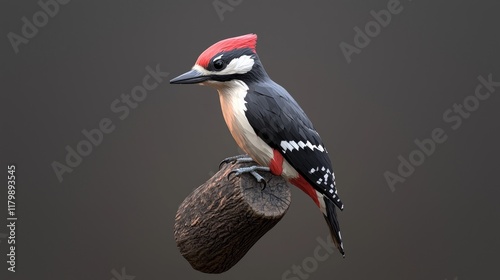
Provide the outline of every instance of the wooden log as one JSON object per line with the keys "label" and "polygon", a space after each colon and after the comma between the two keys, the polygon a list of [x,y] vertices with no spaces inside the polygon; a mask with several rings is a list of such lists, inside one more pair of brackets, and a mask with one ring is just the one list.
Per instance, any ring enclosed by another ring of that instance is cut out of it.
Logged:
{"label": "wooden log", "polygon": [[174,234],[177,245],[181,253],[194,269],[206,273],[221,273],[226,271],[236,264],[262,236],[279,222],[288,209],[291,201],[291,191],[286,181],[281,176],[275,176],[268,172],[259,172],[266,180],[266,186],[263,190],[263,183],[258,183],[254,177],[248,173],[237,175],[232,174],[228,181],[228,174],[234,169],[257,164],[253,163],[245,163],[225,164],[212,178],[192,192],[181,204],[176,215],[174,230]]}

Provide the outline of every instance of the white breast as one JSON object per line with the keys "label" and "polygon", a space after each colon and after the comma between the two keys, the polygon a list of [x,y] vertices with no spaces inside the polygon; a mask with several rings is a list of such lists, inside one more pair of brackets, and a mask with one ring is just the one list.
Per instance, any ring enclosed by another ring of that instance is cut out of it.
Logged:
{"label": "white breast", "polygon": [[[218,87],[219,94],[223,116],[230,131],[238,146],[254,159],[259,165],[268,166],[273,156],[273,152],[272,148],[256,135],[248,120],[245,115],[246,109],[247,111],[245,97],[249,88],[244,82],[237,80],[232,80],[234,81],[224,83],[225,87]],[[283,167],[283,176],[286,178],[293,178],[298,176],[298,174],[289,163],[284,160]]]}

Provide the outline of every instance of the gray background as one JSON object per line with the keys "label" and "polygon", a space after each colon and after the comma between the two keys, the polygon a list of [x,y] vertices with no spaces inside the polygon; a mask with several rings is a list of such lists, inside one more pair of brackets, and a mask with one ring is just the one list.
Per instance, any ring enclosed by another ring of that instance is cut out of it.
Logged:
{"label": "gray background", "polygon": [[[122,122],[110,109],[111,102],[141,83],[148,65],[170,73],[169,79],[188,70],[203,50],[220,39],[253,32],[259,35],[258,52],[270,76],[289,90],[315,124],[332,156],[339,190],[347,209],[339,214],[347,255],[344,259],[336,252],[308,275],[310,279],[497,279],[500,244],[498,162],[500,88],[454,131],[443,120],[442,113],[474,92],[478,76],[492,74],[494,80],[500,80],[498,1],[402,1],[403,10],[348,64],[338,46],[343,41],[353,45],[354,28],[373,20],[370,11],[386,8],[388,1],[243,1],[220,19],[211,1],[70,1],[16,54],[6,36],[8,32],[21,33],[23,15],[31,19],[40,8],[35,1],[3,1],[1,9],[1,165],[1,233],[6,233],[6,164],[17,163],[18,188],[17,273],[6,272],[7,240],[0,239],[0,279],[113,279],[112,271],[126,267],[126,274],[140,279],[280,279],[286,270],[312,256],[320,238],[324,239],[329,231],[317,208],[299,189],[293,189],[293,203],[284,219],[262,238],[236,266],[222,275],[208,275],[194,271],[177,250],[172,231],[176,209],[186,196],[215,172],[220,159],[239,152],[222,119],[217,92],[206,87],[169,85],[165,80]],[[412,141],[429,137],[434,128],[443,127],[449,138],[392,193],[383,176],[384,171],[397,172],[398,155],[406,156],[417,147]],[[97,128],[99,120],[108,116],[117,127],[60,183],[51,167],[53,161],[64,162],[66,144],[73,147],[84,138],[80,130]]]}

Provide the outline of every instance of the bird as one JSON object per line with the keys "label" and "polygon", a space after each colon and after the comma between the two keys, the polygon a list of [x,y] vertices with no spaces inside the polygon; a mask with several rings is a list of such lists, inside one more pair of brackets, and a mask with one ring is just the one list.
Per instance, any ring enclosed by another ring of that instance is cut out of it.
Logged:
{"label": "bird", "polygon": [[328,226],[334,243],[339,252],[345,257],[345,253],[337,215],[336,208],[343,210],[344,206],[337,192],[335,177],[328,152],[319,134],[304,111],[286,89],[272,80],[266,72],[256,51],[257,35],[252,33],[222,40],[212,45],[200,54],[191,70],[170,80],[170,84],[198,84],[215,88],[218,92],[223,116],[231,134],[239,147],[247,154],[228,158],[225,160],[252,161],[259,165],[243,167],[233,171],[237,174],[251,173],[259,182],[263,180],[260,171],[269,172],[277,176],[281,176],[308,195],[321,210]]}

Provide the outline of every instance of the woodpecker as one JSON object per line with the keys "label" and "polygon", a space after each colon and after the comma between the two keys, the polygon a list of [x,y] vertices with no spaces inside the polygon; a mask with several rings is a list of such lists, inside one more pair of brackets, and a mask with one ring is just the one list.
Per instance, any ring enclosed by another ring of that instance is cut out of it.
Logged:
{"label": "woodpecker", "polygon": [[254,161],[260,165],[235,169],[236,174],[250,172],[259,182],[263,179],[257,171],[268,171],[277,176],[281,176],[307,194],[321,210],[328,225],[334,242],[341,254],[345,257],[342,239],[336,213],[336,206],[342,211],[344,207],[337,193],[334,173],[329,156],[320,136],[303,110],[288,92],[268,76],[256,52],[257,37],[254,33],[226,39],[214,44],[201,53],[191,70],[171,80],[170,84],[200,84],[215,88],[218,92],[224,119],[233,137],[240,148],[248,154],[249,159],[242,156],[232,157],[227,160]]}

